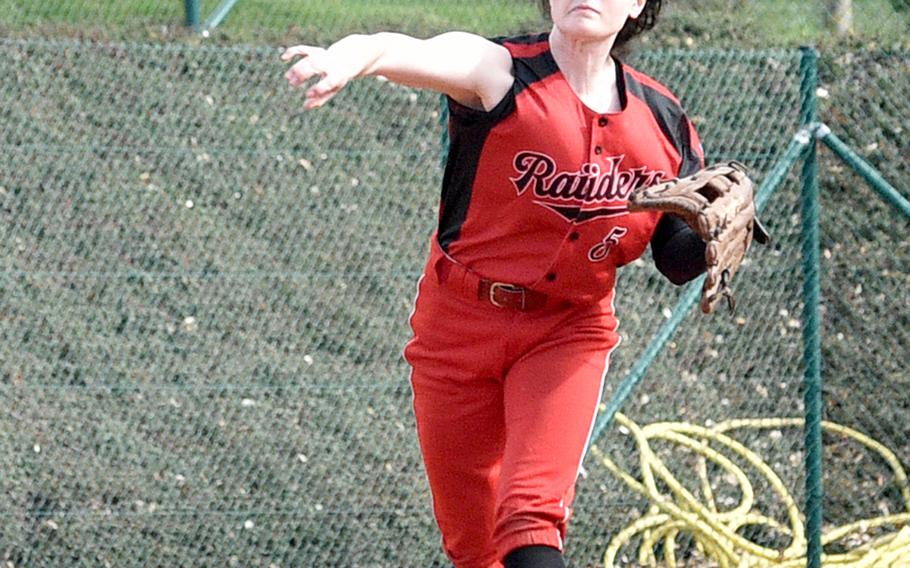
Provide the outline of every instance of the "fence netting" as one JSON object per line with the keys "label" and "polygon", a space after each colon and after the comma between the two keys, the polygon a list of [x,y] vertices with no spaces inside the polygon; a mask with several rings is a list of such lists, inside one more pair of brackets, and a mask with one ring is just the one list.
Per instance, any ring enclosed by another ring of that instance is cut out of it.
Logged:
{"label": "fence netting", "polygon": [[[0,197],[0,456],[0,560],[12,566],[301,566],[444,566],[414,431],[407,366],[401,357],[416,285],[437,211],[442,129],[438,96],[373,79],[356,82],[319,112],[302,112],[300,94],[286,88],[277,48],[105,42],[9,36],[0,46]],[[910,449],[909,223],[831,154],[820,148],[825,418],[861,431],[890,447],[908,467]],[[737,418],[802,417],[802,376],[799,169],[795,169],[762,214],[774,244],[754,249],[736,281],[737,312],[689,316],[622,411],[636,422],[681,421],[705,426]],[[799,128],[800,53],[792,50],[641,50],[631,61],[678,93],[705,142],[708,161],[739,159],[763,180]],[[910,184],[910,52],[864,49],[821,53],[820,118],[905,194]],[[826,434],[826,527],[902,511],[900,488],[881,461],[850,441]],[[567,549],[573,566],[598,566],[611,538],[649,505],[593,460],[587,460]],[[617,306],[624,340],[612,363],[605,399],[611,395],[682,293],[657,275],[647,255],[619,272]],[[799,427],[737,431],[736,437],[763,457],[802,506],[804,449]],[[638,454],[626,429],[612,428],[597,445],[633,472]],[[698,491],[690,453],[666,443],[654,448],[683,483]],[[728,478],[713,469],[709,474],[719,503],[731,507],[741,496]],[[764,513],[784,521],[782,504],[760,479],[755,490]],[[148,2],[150,18],[179,14],[182,7]],[[684,543],[679,561],[699,565],[698,552]],[[783,537],[746,529],[749,537],[769,545]],[[632,548],[621,551],[625,566],[638,562]]]}

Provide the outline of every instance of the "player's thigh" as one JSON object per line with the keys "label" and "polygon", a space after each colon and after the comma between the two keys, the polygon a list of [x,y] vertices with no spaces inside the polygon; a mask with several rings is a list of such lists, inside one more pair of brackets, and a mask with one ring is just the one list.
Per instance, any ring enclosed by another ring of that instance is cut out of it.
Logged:
{"label": "player's thigh", "polygon": [[[610,329],[593,327],[573,334],[569,328],[560,336],[551,338],[531,350],[512,367],[505,380],[504,399],[506,439],[500,496],[503,506],[521,508],[523,503],[509,503],[521,495],[535,495],[542,501],[564,501],[563,507],[567,507],[594,421],[612,351],[618,340]],[[568,510],[556,512],[568,516]]]}
{"label": "player's thigh", "polygon": [[413,403],[421,447],[426,459],[450,469],[470,468],[498,461],[502,454],[505,436],[501,381],[491,379],[476,379],[463,383],[437,379],[435,371],[429,373],[416,366],[412,372]]}
{"label": "player's thigh", "polygon": [[496,491],[505,438],[502,383],[500,375],[503,351],[499,339],[505,334],[501,328],[506,322],[503,316],[491,318],[463,300],[442,289],[430,278],[422,283],[416,310],[411,320],[414,336],[405,349],[405,356],[412,367],[411,381],[418,436],[433,499],[434,514],[442,534],[446,552],[456,566],[485,567],[496,565],[496,551],[492,538],[495,522]]}
{"label": "player's thigh", "polygon": [[506,323],[478,311],[474,305],[440,287],[431,276],[422,281],[415,311],[410,322],[414,334],[404,350],[405,357],[412,367],[411,382],[414,398],[413,402],[422,448],[431,452],[430,460],[440,453],[450,456],[461,455],[463,461],[475,461],[485,463],[501,454],[504,437],[504,425],[501,376],[502,362],[501,332],[496,331],[497,326],[501,327]]}
{"label": "player's thigh", "polygon": [[434,451],[463,455],[465,460],[486,461],[501,454],[504,435],[504,423],[502,398],[503,340],[510,322],[508,314],[480,305],[478,301],[464,298],[441,286],[432,272],[427,272],[421,281],[414,312],[409,320],[414,335],[405,348],[404,355],[412,368],[411,380],[414,398],[414,407],[422,445]]}

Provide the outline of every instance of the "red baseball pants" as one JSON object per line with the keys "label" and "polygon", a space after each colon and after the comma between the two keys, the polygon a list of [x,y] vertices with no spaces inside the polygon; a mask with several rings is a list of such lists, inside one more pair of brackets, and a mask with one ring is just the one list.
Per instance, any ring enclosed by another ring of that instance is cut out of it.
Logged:
{"label": "red baseball pants", "polygon": [[592,428],[611,351],[619,342],[610,296],[594,305],[574,306],[563,303],[529,312],[500,308],[477,299],[477,289],[456,273],[441,279],[436,268],[444,259],[434,240],[433,250],[421,283],[411,324],[414,335],[404,350],[411,367],[418,436],[433,497],[434,510],[446,553],[457,568],[501,568],[501,559],[513,549],[530,545],[546,545],[562,550],[576,479]]}

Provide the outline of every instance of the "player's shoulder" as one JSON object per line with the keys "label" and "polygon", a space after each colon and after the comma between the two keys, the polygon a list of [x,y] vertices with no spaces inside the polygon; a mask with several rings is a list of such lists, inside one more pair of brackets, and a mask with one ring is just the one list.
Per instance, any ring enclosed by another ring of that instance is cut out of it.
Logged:
{"label": "player's shoulder", "polygon": [[494,43],[504,46],[511,53],[514,58],[530,58],[535,57],[549,50],[549,32],[544,32],[540,33],[530,33],[518,35],[502,36],[487,38]]}
{"label": "player's shoulder", "polygon": [[667,100],[675,106],[682,108],[679,98],[666,86],[656,79],[624,62],[622,64],[624,79],[626,84],[627,90],[637,97],[647,100],[657,97]]}

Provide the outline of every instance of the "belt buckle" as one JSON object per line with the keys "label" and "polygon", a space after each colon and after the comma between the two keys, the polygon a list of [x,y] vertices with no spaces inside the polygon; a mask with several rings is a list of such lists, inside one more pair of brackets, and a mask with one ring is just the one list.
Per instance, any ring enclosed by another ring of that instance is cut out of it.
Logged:
{"label": "belt buckle", "polygon": [[495,299],[495,293],[498,288],[506,292],[512,293],[517,292],[521,292],[521,305],[520,309],[523,311],[525,309],[526,299],[525,289],[521,287],[506,283],[500,282],[494,282],[490,284],[489,293],[489,299],[490,303],[499,308],[508,308],[509,306],[502,304]]}

